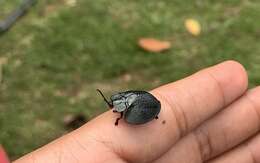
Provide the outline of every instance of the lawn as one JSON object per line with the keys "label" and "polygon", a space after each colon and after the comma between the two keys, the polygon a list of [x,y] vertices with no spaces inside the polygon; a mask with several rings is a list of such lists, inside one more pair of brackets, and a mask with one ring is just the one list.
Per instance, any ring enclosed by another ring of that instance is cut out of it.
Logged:
{"label": "lawn", "polygon": [[[107,109],[102,99],[96,92],[96,88],[103,90],[106,95],[119,91],[131,89],[149,90],[163,84],[177,80],[193,73],[200,69],[228,59],[233,59],[242,63],[249,72],[250,86],[260,85],[260,0],[214,0],[210,1],[196,0],[152,0],[148,1],[142,0],[79,0],[72,4],[65,0],[47,0],[39,2],[32,8],[28,14],[18,21],[12,29],[0,36],[0,63],[2,67],[0,89],[0,143],[5,147],[11,158],[15,159],[35,149],[68,132],[64,125],[64,117],[81,113],[90,119],[103,112]],[[173,44],[170,50],[160,53],[153,53],[142,50],[137,44],[139,37],[151,37],[169,41]],[[202,31],[200,35],[195,37],[188,33],[184,26],[184,21],[188,18],[192,18],[197,20],[201,23]],[[4,17],[19,1],[0,0],[0,18]]]}

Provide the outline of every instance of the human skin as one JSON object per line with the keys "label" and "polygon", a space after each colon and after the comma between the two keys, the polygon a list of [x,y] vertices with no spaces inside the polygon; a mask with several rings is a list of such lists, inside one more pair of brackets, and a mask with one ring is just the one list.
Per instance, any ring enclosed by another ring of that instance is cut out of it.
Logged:
{"label": "human skin", "polygon": [[131,125],[120,119],[118,127],[113,124],[119,115],[110,110],[104,113],[87,123],[82,127],[13,162],[16,163],[100,163],[104,162],[109,163],[124,163],[128,162],[137,163],[149,162],[160,163],[200,163],[204,162],[215,163],[255,163],[260,162],[260,87],[258,87],[248,90],[248,81],[246,72],[242,65],[234,61],[228,61],[200,71],[184,79],[162,86],[151,91],[154,96],[160,100],[162,106],[158,121],[157,119],[142,125]]}
{"label": "human skin", "polygon": [[9,163],[9,161],[4,150],[2,146],[0,144],[0,163]]}

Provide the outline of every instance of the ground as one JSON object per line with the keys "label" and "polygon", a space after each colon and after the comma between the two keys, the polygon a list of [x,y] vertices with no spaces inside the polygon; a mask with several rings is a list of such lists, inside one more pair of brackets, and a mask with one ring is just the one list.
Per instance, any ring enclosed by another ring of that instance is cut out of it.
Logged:
{"label": "ground", "polygon": [[[165,83],[174,81],[189,75],[202,68],[230,59],[237,60],[245,66],[249,74],[250,87],[260,84],[260,11],[260,0],[222,0],[214,1],[192,0],[152,0],[148,1],[142,0],[94,0],[48,0],[39,2],[23,18],[18,21],[12,29],[0,36],[0,63],[1,67],[0,102],[0,140],[13,160],[66,133],[63,120],[66,116],[81,113],[91,119],[107,109],[106,105],[96,91],[98,87],[108,96],[114,92],[131,89],[149,90]],[[138,47],[137,42],[140,37],[150,37],[170,41],[173,47],[169,50],[161,53],[153,53],[145,51]],[[197,20],[201,23],[202,31],[200,35],[195,37],[188,33],[184,26],[184,21],[188,18],[192,18]],[[4,17],[19,1],[0,0],[0,18]]]}

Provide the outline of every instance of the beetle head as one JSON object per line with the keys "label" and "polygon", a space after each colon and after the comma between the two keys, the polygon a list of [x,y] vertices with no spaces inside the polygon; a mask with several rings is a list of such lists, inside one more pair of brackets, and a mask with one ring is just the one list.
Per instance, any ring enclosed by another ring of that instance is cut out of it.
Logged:
{"label": "beetle head", "polygon": [[127,108],[126,98],[119,93],[111,96],[111,101],[113,105],[115,111],[120,112],[122,112],[126,110]]}
{"label": "beetle head", "polygon": [[115,94],[111,96],[111,101],[114,107],[114,110],[118,112],[122,112],[124,111],[134,102],[138,95],[137,95],[133,93],[129,93],[121,92],[122,93]]}

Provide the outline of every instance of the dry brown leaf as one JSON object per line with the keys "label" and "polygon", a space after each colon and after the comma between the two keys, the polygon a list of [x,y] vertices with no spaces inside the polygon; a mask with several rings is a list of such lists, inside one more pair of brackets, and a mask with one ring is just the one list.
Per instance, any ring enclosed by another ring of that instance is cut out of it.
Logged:
{"label": "dry brown leaf", "polygon": [[197,20],[193,19],[186,19],[185,22],[185,26],[189,33],[190,33],[195,36],[198,36],[201,32],[201,26],[199,22]]}
{"label": "dry brown leaf", "polygon": [[151,52],[161,52],[170,48],[171,47],[171,43],[168,41],[163,41],[152,38],[143,38],[139,39],[138,45],[145,50]]}

